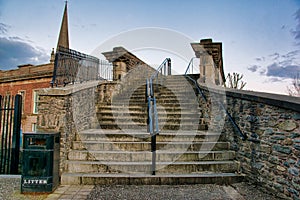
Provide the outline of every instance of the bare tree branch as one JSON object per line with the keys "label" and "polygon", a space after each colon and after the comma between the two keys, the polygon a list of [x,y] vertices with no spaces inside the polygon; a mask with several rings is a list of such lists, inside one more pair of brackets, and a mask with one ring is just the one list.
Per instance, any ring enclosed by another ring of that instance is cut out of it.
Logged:
{"label": "bare tree branch", "polygon": [[228,73],[228,74],[226,78],[225,85],[224,83],[225,87],[237,89],[242,90],[245,86],[246,84],[247,83],[242,80],[243,76],[243,74],[239,74],[234,72],[233,74]]}

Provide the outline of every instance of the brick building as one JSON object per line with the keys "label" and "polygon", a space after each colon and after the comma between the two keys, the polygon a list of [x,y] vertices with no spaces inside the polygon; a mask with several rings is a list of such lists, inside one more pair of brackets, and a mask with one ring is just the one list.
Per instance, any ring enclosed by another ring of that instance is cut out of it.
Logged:
{"label": "brick building", "polygon": [[51,62],[47,64],[32,66],[34,65],[24,65],[18,66],[18,69],[11,70],[5,71],[0,71],[0,95],[4,96],[8,95],[12,95],[21,94],[23,98],[22,119],[22,130],[28,132],[35,131],[36,124],[37,118],[36,113],[37,115],[37,105],[36,107],[37,99],[37,90],[41,88],[45,88],[50,86],[50,81],[52,80],[53,66],[55,65]]}
{"label": "brick building", "polygon": [[[38,100],[37,91],[42,88],[47,88],[51,86],[50,82],[52,81],[53,72],[54,68],[54,49],[52,50],[50,62],[45,64],[37,65],[25,64],[27,65],[20,65],[17,69],[9,70],[0,70],[0,95],[2,96],[19,94],[23,96],[22,121],[22,132],[31,132],[36,130],[37,116],[38,111],[37,106]],[[62,47],[69,48],[68,30],[67,9],[67,4],[65,4],[64,12],[61,27],[57,45]]]}

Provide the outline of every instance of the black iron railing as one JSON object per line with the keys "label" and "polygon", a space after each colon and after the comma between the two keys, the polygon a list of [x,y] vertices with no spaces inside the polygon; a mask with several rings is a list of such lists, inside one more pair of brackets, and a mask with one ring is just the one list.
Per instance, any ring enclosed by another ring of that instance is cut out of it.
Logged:
{"label": "black iron railing", "polygon": [[51,83],[52,87],[55,86],[65,86],[68,84],[81,83],[84,81],[99,80],[99,59],[95,57],[85,54],[79,52],[68,48],[59,47],[55,55],[54,69],[53,73],[53,77]]}
{"label": "black iron railing", "polygon": [[[193,63],[194,59],[200,59],[198,58],[192,58],[189,63],[185,73],[185,77],[193,83],[196,88],[198,93],[200,94],[204,101],[205,102],[207,102],[207,98],[204,93],[195,79],[190,76],[192,74],[188,73],[191,72],[193,73],[195,71]],[[220,101],[218,101],[219,106],[223,109],[227,116],[229,120],[233,126],[235,130],[239,135],[242,140],[247,140],[247,135],[243,133],[231,115],[225,107],[223,103]],[[200,76],[200,73],[199,74]]]}
{"label": "black iron railing", "polygon": [[0,151],[0,174],[18,174],[19,164],[20,142],[21,125],[22,105],[22,95],[11,96],[7,96],[3,97],[0,95],[0,146],[1,144]]}
{"label": "black iron railing", "polygon": [[157,69],[150,78],[146,80],[146,91],[147,105],[148,103],[147,110],[148,117],[147,120],[147,129],[151,136],[151,142],[152,162],[151,169],[152,175],[155,175],[156,169],[156,135],[159,134],[158,113],[157,114],[156,99],[154,89],[154,85],[158,87],[161,83],[162,84],[161,80],[162,80],[164,76],[171,75],[171,60],[170,58],[166,58],[163,62]]}
{"label": "black iron railing", "polygon": [[105,79],[104,80],[112,81],[113,79],[113,64],[109,62],[106,60],[99,60],[99,79],[101,80]]}

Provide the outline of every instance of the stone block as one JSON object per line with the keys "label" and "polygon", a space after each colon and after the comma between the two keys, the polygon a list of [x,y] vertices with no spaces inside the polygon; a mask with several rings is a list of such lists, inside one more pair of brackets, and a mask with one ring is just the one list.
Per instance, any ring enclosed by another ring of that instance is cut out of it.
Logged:
{"label": "stone block", "polygon": [[293,144],[293,140],[291,138],[287,138],[281,143],[284,145],[292,145]]}
{"label": "stone block", "polygon": [[292,139],[300,137],[300,133],[296,132],[292,132],[291,134],[290,132],[290,136]]}
{"label": "stone block", "polygon": [[276,144],[274,145],[273,145],[272,149],[275,151],[286,154],[291,154],[292,150],[291,147],[284,146]]}
{"label": "stone block", "polygon": [[295,190],[294,188],[288,187],[287,189],[290,193],[294,195],[299,196],[299,191]]}
{"label": "stone block", "polygon": [[286,185],[290,185],[290,182],[283,178],[279,177],[277,177],[276,180],[278,183]]}
{"label": "stone block", "polygon": [[269,136],[269,135],[273,135],[274,134],[274,130],[271,128],[267,128],[264,132],[263,134]]}
{"label": "stone block", "polygon": [[257,169],[260,170],[264,167],[264,163],[258,162],[257,163],[253,163],[252,166]]}
{"label": "stone block", "polygon": [[295,144],[293,147],[298,150],[300,151],[300,145],[299,144]]}
{"label": "stone block", "polygon": [[269,158],[269,162],[275,164],[279,164],[280,162],[278,157],[274,156],[270,156]]}
{"label": "stone block", "polygon": [[288,171],[291,175],[295,176],[299,176],[299,169],[295,168],[296,167],[292,167],[288,169]]}
{"label": "stone block", "polygon": [[281,130],[288,131],[292,131],[296,129],[297,128],[297,124],[292,120],[286,120],[282,122],[278,125],[278,128]]}
{"label": "stone block", "polygon": [[300,158],[295,165],[296,167],[300,168]]}
{"label": "stone block", "polygon": [[298,191],[300,191],[300,184],[294,183],[296,182],[292,182],[293,187]]}
{"label": "stone block", "polygon": [[270,137],[272,140],[282,140],[286,139],[286,136],[280,135],[274,135]]}
{"label": "stone block", "polygon": [[295,120],[300,120],[300,113],[296,113],[291,117]]}
{"label": "stone block", "polygon": [[286,171],[286,168],[285,168],[281,166],[277,165],[276,168],[278,170],[282,172]]}
{"label": "stone block", "polygon": [[260,145],[259,147],[259,151],[262,152],[269,154],[271,153],[271,147],[268,145]]}
{"label": "stone block", "polygon": [[278,183],[274,183],[274,187],[275,189],[281,191],[279,192],[283,192],[284,191],[284,187],[280,184]]}

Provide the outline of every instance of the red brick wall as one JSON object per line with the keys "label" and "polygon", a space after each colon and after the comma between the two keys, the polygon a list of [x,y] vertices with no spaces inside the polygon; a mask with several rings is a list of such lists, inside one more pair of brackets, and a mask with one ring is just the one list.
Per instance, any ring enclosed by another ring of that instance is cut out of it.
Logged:
{"label": "red brick wall", "polygon": [[34,91],[42,88],[46,88],[50,87],[50,84],[51,78],[40,78],[42,79],[24,80],[5,83],[0,83],[0,95],[5,96],[8,92],[12,95],[20,94],[18,93],[21,91],[25,91],[24,105],[22,119],[22,131],[25,132],[31,132],[32,130],[32,124],[37,122],[37,118],[36,114],[33,114],[34,100]]}

